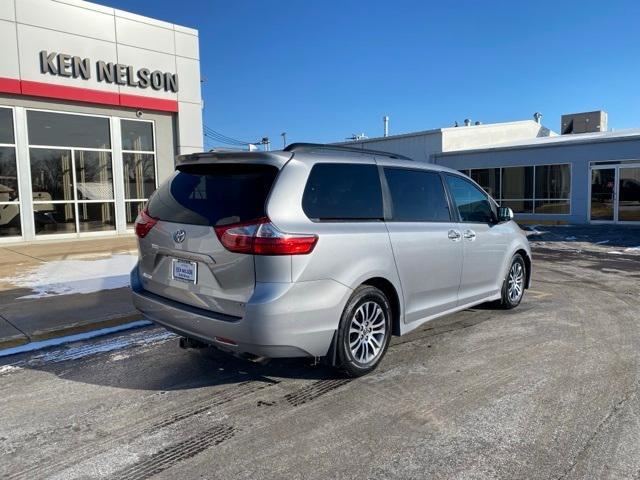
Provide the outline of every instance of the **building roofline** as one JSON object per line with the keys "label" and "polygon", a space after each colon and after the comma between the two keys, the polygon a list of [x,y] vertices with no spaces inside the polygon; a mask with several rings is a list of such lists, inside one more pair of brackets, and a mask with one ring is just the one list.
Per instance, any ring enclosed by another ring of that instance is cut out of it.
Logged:
{"label": "building roofline", "polygon": [[177,24],[163,20],[158,19],[129,11],[104,5],[91,0],[51,0],[55,2],[63,4],[117,17],[122,19],[134,21],[155,27],[163,28],[167,30],[183,33],[198,37],[199,33],[197,29],[189,26]]}
{"label": "building roofline", "polygon": [[452,126],[413,132],[404,133],[400,134],[370,138],[358,140],[351,140],[332,143],[334,145],[345,145],[363,143],[376,142],[404,138],[434,134],[449,131],[462,131],[470,128],[479,129],[512,125],[525,124],[532,124],[539,125],[533,120],[516,120],[518,121],[503,122],[489,123],[477,125],[461,126],[456,127]]}
{"label": "building roofline", "polygon": [[366,143],[378,141],[383,141],[387,140],[392,139],[404,138],[417,136],[428,135],[441,132],[443,130],[440,128],[436,129],[433,129],[414,132],[410,132],[406,133],[379,137],[375,137],[363,139],[355,140],[349,140],[338,142],[333,143],[333,145],[346,145],[362,143]]}
{"label": "building roofline", "polygon": [[[532,148],[547,148],[576,145],[593,144],[612,142],[632,141],[640,139],[640,129],[629,129],[616,132],[597,132],[600,136],[596,136],[592,133],[576,134],[570,134],[548,137],[539,137],[532,142],[513,144],[505,144],[486,147],[482,147],[437,153],[433,154],[434,158],[481,153],[504,151],[520,150]],[[583,135],[588,135],[588,137],[583,137]]]}

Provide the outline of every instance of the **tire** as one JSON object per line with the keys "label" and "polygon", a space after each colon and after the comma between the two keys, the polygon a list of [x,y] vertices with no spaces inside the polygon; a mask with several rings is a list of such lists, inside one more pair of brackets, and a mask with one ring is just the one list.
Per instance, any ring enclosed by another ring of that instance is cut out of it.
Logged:
{"label": "tire", "polygon": [[392,312],[388,299],[382,291],[372,286],[362,285],[355,290],[348,302],[341,317],[337,338],[337,367],[346,375],[350,377],[356,377],[364,375],[374,370],[384,356],[390,342],[392,325]]}
{"label": "tire", "polygon": [[526,264],[521,254],[515,254],[511,262],[503,283],[502,291],[502,295],[500,303],[501,308],[506,309],[512,309],[518,306],[523,299],[526,282],[527,273],[526,268]]}

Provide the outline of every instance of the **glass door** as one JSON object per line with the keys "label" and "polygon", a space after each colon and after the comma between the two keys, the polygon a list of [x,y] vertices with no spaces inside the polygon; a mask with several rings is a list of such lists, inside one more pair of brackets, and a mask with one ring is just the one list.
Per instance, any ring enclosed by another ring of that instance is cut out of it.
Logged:
{"label": "glass door", "polygon": [[36,236],[59,234],[76,235],[92,232],[114,231],[116,227],[115,216],[115,200],[113,184],[113,167],[109,117],[104,117],[36,110],[28,110],[27,114],[30,168],[33,203],[33,219]]}
{"label": "glass door", "polygon": [[640,166],[633,166],[631,167],[619,167],[618,179],[618,197],[619,201],[618,206],[618,222],[640,222]]}
{"label": "glass door", "polygon": [[615,212],[616,168],[593,168],[591,172],[591,187],[590,210],[590,221],[607,221],[611,222],[615,221]]}

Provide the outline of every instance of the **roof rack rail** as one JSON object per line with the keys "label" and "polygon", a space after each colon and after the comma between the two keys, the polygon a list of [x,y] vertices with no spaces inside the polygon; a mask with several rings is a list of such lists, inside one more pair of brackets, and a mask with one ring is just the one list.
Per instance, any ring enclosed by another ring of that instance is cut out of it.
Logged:
{"label": "roof rack rail", "polygon": [[294,143],[285,147],[283,151],[292,152],[299,152],[313,150],[320,150],[318,149],[342,152],[361,153],[373,155],[383,156],[391,158],[413,161],[411,158],[401,155],[389,152],[359,148],[350,147],[338,145],[307,143]]}

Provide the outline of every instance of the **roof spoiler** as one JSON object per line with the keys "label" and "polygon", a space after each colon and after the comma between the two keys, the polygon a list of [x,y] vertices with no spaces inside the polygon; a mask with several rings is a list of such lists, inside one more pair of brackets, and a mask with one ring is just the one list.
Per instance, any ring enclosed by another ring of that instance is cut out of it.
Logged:
{"label": "roof spoiler", "polygon": [[273,165],[280,168],[291,158],[292,154],[287,152],[277,151],[268,152],[262,151],[213,151],[209,152],[201,152],[176,156],[176,169],[182,166],[228,163],[242,164],[240,163],[256,163]]}

